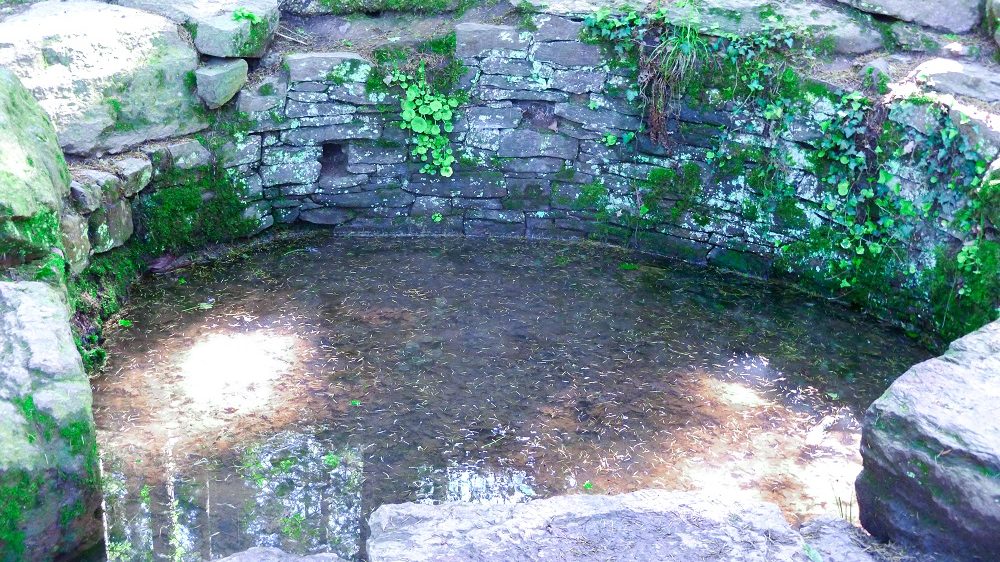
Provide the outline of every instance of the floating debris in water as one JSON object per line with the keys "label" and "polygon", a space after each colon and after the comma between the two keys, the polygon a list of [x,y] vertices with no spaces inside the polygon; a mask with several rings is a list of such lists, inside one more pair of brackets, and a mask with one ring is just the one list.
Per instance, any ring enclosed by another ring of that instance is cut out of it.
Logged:
{"label": "floating debris in water", "polygon": [[803,307],[804,295],[779,286],[681,265],[645,260],[627,251],[586,244],[440,239],[312,239],[255,250],[223,263],[184,270],[186,283],[164,277],[141,282],[124,312],[133,325],[108,329],[109,368],[93,381],[100,445],[113,486],[106,486],[110,544],[174,559],[200,561],[262,544],[301,553],[331,550],[348,557],[362,555],[365,518],[381,503],[409,501],[520,502],[559,493],[619,493],[646,487],[705,489],[777,502],[787,515],[834,514],[849,498],[860,461],[857,451],[859,414],[907,366],[930,356],[899,333],[820,300]]}

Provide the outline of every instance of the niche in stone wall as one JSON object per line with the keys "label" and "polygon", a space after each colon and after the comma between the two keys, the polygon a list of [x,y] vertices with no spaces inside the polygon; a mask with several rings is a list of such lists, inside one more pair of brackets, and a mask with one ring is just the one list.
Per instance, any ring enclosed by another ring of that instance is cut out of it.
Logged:
{"label": "niche in stone wall", "polygon": [[321,169],[319,181],[320,188],[337,188],[342,182],[342,178],[348,175],[347,167],[348,159],[346,147],[343,143],[327,143],[322,146],[322,153],[320,157]]}

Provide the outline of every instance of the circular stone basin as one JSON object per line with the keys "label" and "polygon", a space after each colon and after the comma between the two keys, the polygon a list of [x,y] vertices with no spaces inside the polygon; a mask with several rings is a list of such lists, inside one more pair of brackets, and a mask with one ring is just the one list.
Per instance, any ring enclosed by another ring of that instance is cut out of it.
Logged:
{"label": "circular stone basin", "polygon": [[254,251],[233,260],[145,280],[136,287],[120,327],[109,332],[110,365],[93,383],[105,480],[109,555],[122,559],[212,560],[260,544],[299,553],[331,552],[364,560],[365,519],[379,504],[409,501],[519,502],[564,493],[609,494],[649,488],[700,490],[776,502],[793,522],[818,513],[856,517],[852,483],[860,469],[858,416],[898,375],[930,355],[898,331],[783,286],[669,262],[646,262],[627,251],[589,244],[457,239],[346,239],[320,236]]}

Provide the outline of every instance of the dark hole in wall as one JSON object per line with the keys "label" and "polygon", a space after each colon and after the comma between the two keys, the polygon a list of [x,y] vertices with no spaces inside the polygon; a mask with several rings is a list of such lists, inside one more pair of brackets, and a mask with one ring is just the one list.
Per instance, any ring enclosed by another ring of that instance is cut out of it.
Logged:
{"label": "dark hole in wall", "polygon": [[322,145],[322,154],[320,158],[321,167],[320,182],[322,185],[324,178],[332,178],[346,175],[347,155],[344,145],[336,143],[330,143]]}

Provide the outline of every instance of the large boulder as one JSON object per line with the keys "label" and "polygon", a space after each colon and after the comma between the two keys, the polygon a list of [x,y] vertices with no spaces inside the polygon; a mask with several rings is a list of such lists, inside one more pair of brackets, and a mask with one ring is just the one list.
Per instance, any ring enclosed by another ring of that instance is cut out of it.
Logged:
{"label": "large boulder", "polygon": [[59,245],[59,216],[63,200],[69,193],[70,176],[51,121],[14,74],[0,67],[0,267],[28,262],[48,254],[52,248]]}
{"label": "large boulder", "polygon": [[112,0],[116,4],[159,14],[185,26],[191,33],[197,50],[202,54],[219,57],[259,57],[263,55],[271,41],[278,26],[280,18],[278,0]]}
{"label": "large boulder", "polygon": [[0,22],[0,65],[12,69],[54,121],[60,144],[67,153],[83,155],[106,152],[120,152],[149,140],[165,138],[191,133],[206,127],[199,100],[190,83],[199,60],[197,54],[180,33],[176,24],[159,15],[88,0],[73,0],[66,2],[46,1],[35,4],[25,11]]}
{"label": "large boulder", "polygon": [[1000,561],[1000,418],[996,412],[1000,399],[1000,320],[954,342],[943,356],[916,365],[896,381],[865,413],[862,437],[863,470],[856,483],[861,522],[875,537],[912,545],[927,553],[936,553],[940,560]]}
{"label": "large boulder", "polygon": [[756,561],[778,562],[785,561],[808,562],[808,548],[800,535],[791,529],[774,504],[743,503],[729,499],[714,499],[693,493],[646,490],[623,495],[571,495],[513,505],[490,505],[458,503],[435,505],[411,503],[380,506],[369,519],[371,534],[367,547],[371,562],[395,562],[475,560],[481,562],[535,560],[587,561],[684,560],[741,562]]}
{"label": "large boulder", "polygon": [[993,67],[971,62],[966,62],[944,58],[934,58],[923,63],[913,70],[912,74],[920,84],[929,89],[935,91],[979,100],[990,103],[1000,102],[1000,73]]}
{"label": "large boulder", "polygon": [[982,0],[921,0],[917,2],[910,0],[837,0],[860,10],[875,14],[888,16],[902,20],[957,33],[968,32],[980,23]]}
{"label": "large boulder", "polygon": [[45,283],[0,283],[0,421],[0,515],[0,560],[47,560],[71,558],[101,541],[100,494],[95,432],[92,415],[90,386],[70,330],[68,309],[60,293]]}
{"label": "large boulder", "polygon": [[710,9],[700,9],[689,3],[673,3],[666,7],[668,20],[676,24],[691,25],[711,34],[725,35],[731,33],[742,35],[761,32],[778,24],[786,25],[791,28],[808,30],[820,45],[828,45],[835,53],[850,54],[862,54],[882,48],[883,38],[870,17],[812,0],[712,0]]}

